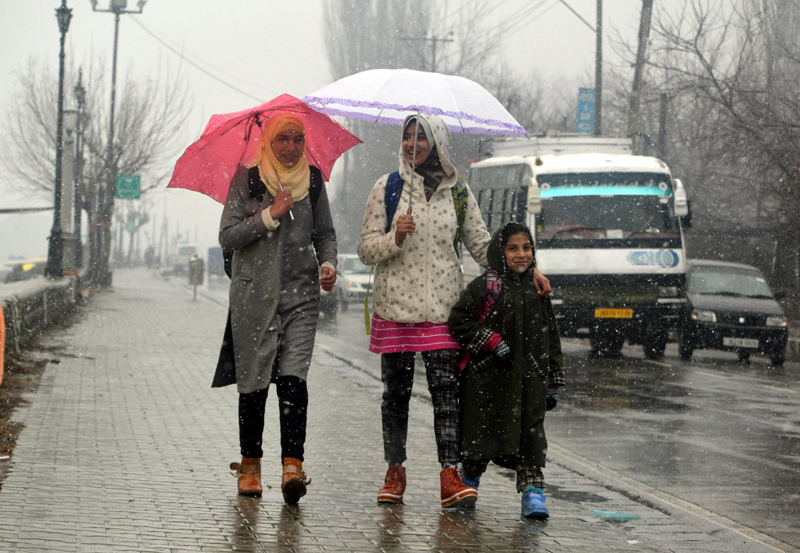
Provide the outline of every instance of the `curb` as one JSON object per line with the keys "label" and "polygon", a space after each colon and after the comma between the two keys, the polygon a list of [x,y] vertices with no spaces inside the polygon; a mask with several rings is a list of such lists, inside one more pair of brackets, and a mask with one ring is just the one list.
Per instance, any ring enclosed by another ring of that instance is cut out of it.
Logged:
{"label": "curb", "polygon": [[770,552],[800,553],[799,549],[699,506],[630,478],[583,457],[567,449],[550,442],[546,460],[596,482],[602,486],[622,494],[637,502],[660,511],[668,515],[687,518],[709,533],[718,533],[723,540],[741,542],[742,538],[749,540],[751,552]]}

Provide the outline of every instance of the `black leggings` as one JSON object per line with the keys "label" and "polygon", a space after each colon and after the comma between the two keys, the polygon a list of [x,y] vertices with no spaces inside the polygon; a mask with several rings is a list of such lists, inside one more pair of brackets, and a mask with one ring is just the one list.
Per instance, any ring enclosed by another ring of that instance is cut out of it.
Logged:
{"label": "black leggings", "polygon": [[[303,461],[307,416],[308,394],[306,381],[294,376],[286,376],[275,379],[278,397],[281,439],[281,458],[291,457]],[[239,428],[241,453],[243,457],[259,458],[263,456],[262,444],[266,401],[268,394],[268,388],[251,393],[239,395]]]}

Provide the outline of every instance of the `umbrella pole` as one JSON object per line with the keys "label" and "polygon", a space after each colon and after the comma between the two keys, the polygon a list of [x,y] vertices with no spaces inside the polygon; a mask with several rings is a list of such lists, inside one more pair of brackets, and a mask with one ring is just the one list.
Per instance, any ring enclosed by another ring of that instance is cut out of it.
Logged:
{"label": "umbrella pole", "polygon": [[418,135],[419,125],[419,114],[416,115],[415,122],[415,130],[414,143],[413,147],[411,184],[409,202],[409,206],[407,211],[407,215],[410,215],[412,211],[413,193],[413,182],[415,174],[416,160],[417,150],[416,152]]}

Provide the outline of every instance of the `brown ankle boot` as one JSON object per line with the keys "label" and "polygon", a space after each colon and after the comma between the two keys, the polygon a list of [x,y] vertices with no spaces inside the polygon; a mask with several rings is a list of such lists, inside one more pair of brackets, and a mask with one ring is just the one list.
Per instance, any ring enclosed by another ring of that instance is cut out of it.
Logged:
{"label": "brown ankle boot", "polygon": [[233,475],[238,477],[238,491],[240,495],[261,497],[263,491],[261,481],[261,458],[249,458],[243,457],[241,463],[230,463],[230,469],[236,471]]}
{"label": "brown ankle boot", "polygon": [[306,494],[307,486],[311,483],[311,479],[306,479],[306,475],[302,469],[302,462],[295,458],[283,458],[283,475],[281,488],[285,502],[289,504],[295,504]]}

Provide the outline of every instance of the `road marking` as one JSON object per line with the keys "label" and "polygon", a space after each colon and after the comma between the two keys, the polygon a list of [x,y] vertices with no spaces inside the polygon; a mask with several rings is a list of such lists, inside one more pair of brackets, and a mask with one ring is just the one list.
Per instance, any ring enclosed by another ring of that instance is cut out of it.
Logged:
{"label": "road marking", "polygon": [[642,361],[653,364],[666,367],[672,367],[672,364],[661,362],[656,361],[647,359],[643,359]]}
{"label": "road marking", "polygon": [[697,370],[696,373],[711,377],[720,379],[724,380],[728,380],[728,377],[726,376],[716,374],[707,372],[702,370]]}
{"label": "road marking", "polygon": [[775,386],[769,385],[764,385],[762,384],[763,387],[781,392],[796,394],[798,393],[798,391],[784,388],[780,388]]}
{"label": "road marking", "polygon": [[704,522],[719,531],[719,527],[754,541],[776,552],[793,553],[800,553],[800,549],[780,541],[756,530],[740,524],[706,509],[633,479],[562,447],[550,441],[548,445],[548,457],[556,464],[597,482],[603,486],[623,494],[637,502],[657,509],[669,515],[687,515]]}
{"label": "road marking", "polygon": [[[786,388],[782,388],[771,385],[766,384],[756,383],[756,385],[769,389],[784,393],[795,394],[800,393],[796,390]],[[730,378],[729,376],[716,374],[707,372],[702,370],[697,370],[696,373],[711,377],[728,381]]]}

